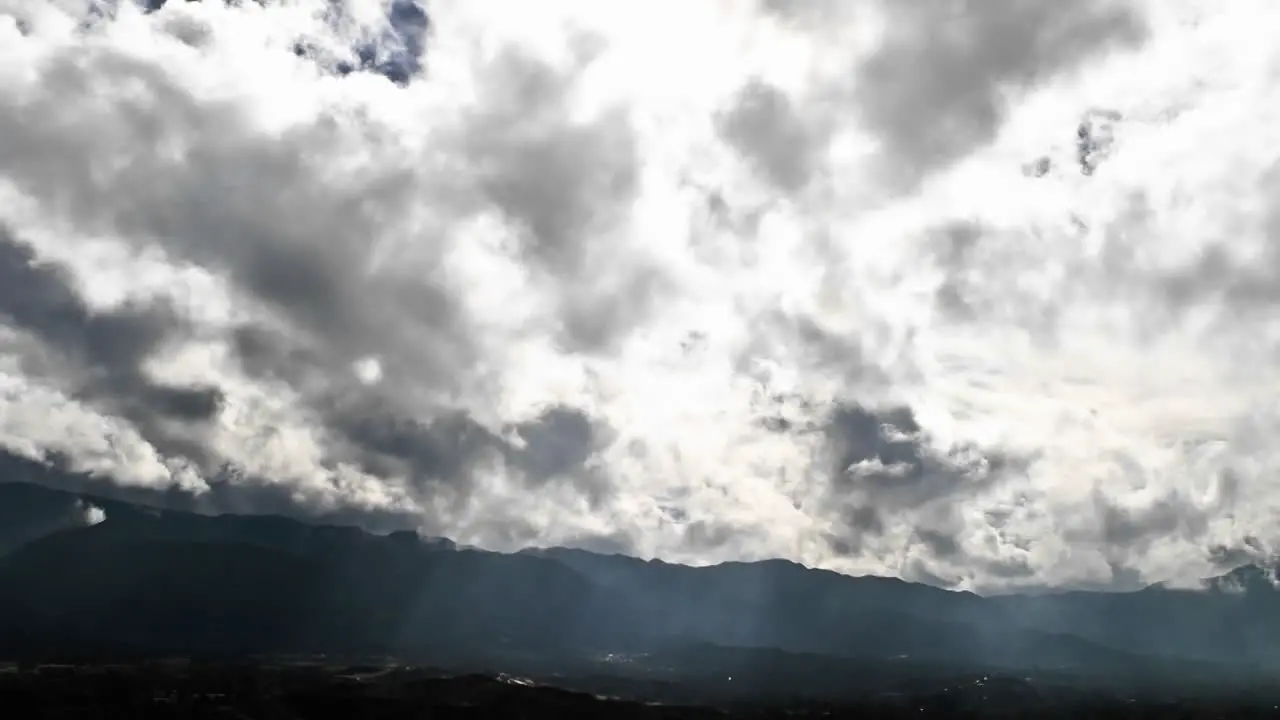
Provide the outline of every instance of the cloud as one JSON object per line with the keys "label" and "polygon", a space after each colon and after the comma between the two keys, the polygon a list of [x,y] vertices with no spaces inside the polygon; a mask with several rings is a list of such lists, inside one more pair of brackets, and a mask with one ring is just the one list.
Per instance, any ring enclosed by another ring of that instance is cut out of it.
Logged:
{"label": "cloud", "polygon": [[0,228],[0,315],[14,328],[28,333],[55,356],[47,363],[38,355],[28,357],[28,366],[65,367],[55,378],[74,388],[74,396],[102,405],[107,412],[126,417],[150,444],[165,453],[179,455],[200,463],[205,460],[199,439],[184,436],[183,427],[208,422],[217,415],[222,395],[216,386],[176,386],[155,382],[146,376],[144,362],[183,327],[167,308],[154,306],[128,306],[109,312],[94,312],[82,302],[70,278],[56,266],[40,264],[30,249]]}
{"label": "cloud", "polygon": [[84,525],[89,526],[96,525],[106,520],[106,512],[101,508],[90,503],[86,503],[80,502],[78,508],[82,514],[81,519]]}
{"label": "cloud", "polygon": [[916,538],[927,545],[937,554],[949,556],[961,552],[957,543],[944,529],[954,509],[956,496],[977,496],[1005,472],[1010,462],[997,456],[989,458],[963,447],[955,448],[944,454],[931,449],[909,408],[901,407],[874,412],[858,407],[837,407],[825,431],[834,463],[831,469],[833,494],[848,504],[844,514],[848,530],[855,538],[864,534],[879,535],[885,533],[890,519],[900,519],[905,512],[920,511],[929,517],[924,525],[917,523],[913,527]]}
{"label": "cloud", "polygon": [[[623,4],[367,0],[170,3],[0,0],[0,441],[7,463],[42,482],[77,485],[208,512],[276,512],[388,530],[411,527],[493,549],[559,542],[693,562],[781,556],[846,572],[892,574],[963,588],[1087,586],[1199,577],[1275,544],[1271,485],[1275,339],[1275,115],[1267,5],[1187,3],[698,3],[673,16]],[[1078,128],[1086,119],[1095,149],[1081,173]]]}
{"label": "cloud", "polygon": [[766,83],[754,79],[740,89],[733,106],[718,119],[720,132],[728,144],[757,163],[764,174],[783,191],[795,191],[804,186],[811,175],[814,151],[813,140],[792,107],[790,98],[780,90]]}
{"label": "cloud", "polygon": [[960,158],[976,147],[994,140],[1005,116],[1009,95],[1073,69],[1083,60],[1112,47],[1140,44],[1147,32],[1137,7],[1100,0],[1079,0],[1049,4],[1010,0],[1005,2],[893,3],[889,8],[884,40],[859,68],[855,93],[864,121],[886,145],[886,165],[896,181],[913,183],[937,167]]}

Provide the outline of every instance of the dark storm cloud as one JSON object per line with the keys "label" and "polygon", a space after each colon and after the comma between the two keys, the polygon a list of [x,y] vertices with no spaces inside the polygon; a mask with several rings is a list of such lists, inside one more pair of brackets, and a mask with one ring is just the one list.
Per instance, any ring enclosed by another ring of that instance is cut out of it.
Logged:
{"label": "dark storm cloud", "polygon": [[[744,376],[751,377],[758,375],[759,369],[756,358],[768,356],[779,345],[797,350],[797,361],[802,372],[819,374],[830,377],[839,377],[847,388],[855,388],[866,385],[882,385],[891,381],[888,375],[865,353],[861,338],[845,332],[835,332],[826,328],[807,315],[788,313],[778,308],[764,311],[755,321],[756,332],[741,353],[735,358],[735,371]],[[807,411],[816,409],[804,397],[779,397],[773,399],[780,404],[794,403]],[[790,423],[784,419],[775,417],[761,420],[784,430]]]}
{"label": "dark storm cloud", "polygon": [[982,309],[974,306],[973,300],[975,280],[968,271],[973,262],[974,251],[982,239],[985,229],[976,223],[956,222],[936,229],[931,233],[932,245],[937,264],[944,273],[944,278],[935,292],[935,301],[940,311],[948,317],[962,321],[970,321],[977,317]]}
{"label": "dark storm cloud", "polygon": [[[1123,565],[1132,556],[1144,556],[1154,544],[1177,538],[1196,544],[1202,543],[1209,530],[1211,520],[1231,511],[1240,498],[1238,477],[1228,469],[1219,475],[1214,500],[1206,503],[1176,488],[1138,505],[1123,505],[1097,487],[1090,495],[1091,512],[1087,514],[1088,522],[1070,525],[1063,533],[1073,542],[1098,544],[1110,561]],[[1120,468],[1136,474],[1142,471],[1134,462],[1123,457],[1114,457],[1113,462]]]}
{"label": "dark storm cloud", "polygon": [[[462,410],[447,410],[434,415],[414,415],[395,402],[396,386],[384,382],[372,387],[331,377],[321,359],[306,349],[291,345],[283,335],[255,326],[245,326],[234,333],[234,344],[243,367],[254,376],[282,380],[296,387],[324,385],[329,391],[313,396],[312,407],[324,427],[331,432],[335,443],[330,449],[332,456],[352,460],[368,473],[378,477],[407,477],[412,494],[420,500],[463,502],[469,497],[473,472],[481,463],[502,461],[534,489],[552,480],[568,481],[593,503],[609,495],[608,481],[598,470],[586,467],[592,454],[612,437],[607,424],[579,409],[552,405],[535,418],[493,431]],[[512,441],[506,433],[518,434],[522,442]]]}
{"label": "dark storm cloud", "polygon": [[857,406],[840,406],[834,412],[826,429],[827,439],[835,453],[835,471],[844,474],[853,464],[874,459],[886,466],[905,464],[913,475],[918,477],[923,468],[923,458],[920,446],[908,437],[895,437],[894,432],[909,436],[919,432],[920,428],[909,408],[899,407],[875,411]]}
{"label": "dark storm cloud", "polygon": [[1006,92],[1022,89],[1069,68],[1093,54],[1110,47],[1137,44],[1146,37],[1145,22],[1130,7],[1103,0],[1063,0],[1057,3],[1034,0],[986,0],[969,2],[885,2],[889,17],[887,35],[881,47],[859,67],[855,99],[864,120],[883,142],[897,182],[909,186],[934,169],[947,164],[993,139],[1004,119]]}
{"label": "dark storm cloud", "polygon": [[0,318],[34,338],[65,368],[65,376],[57,379],[71,383],[75,396],[130,419],[142,435],[159,450],[203,464],[209,460],[197,434],[173,427],[173,421],[190,426],[212,420],[222,408],[222,392],[213,386],[177,387],[155,382],[144,371],[144,362],[184,333],[185,323],[163,304],[131,305],[109,311],[95,311],[86,305],[64,268],[39,260],[32,249],[0,226]]}
{"label": "dark storm cloud", "polygon": [[532,58],[510,55],[500,58],[485,111],[474,119],[467,138],[467,151],[478,167],[481,185],[490,199],[528,233],[523,247],[529,256],[560,275],[580,272],[590,232],[609,220],[636,191],[635,139],[625,115],[610,115],[586,124],[569,123],[567,103],[576,81],[576,73],[565,73]]}
{"label": "dark storm cloud", "polygon": [[463,412],[448,413],[430,420],[419,420],[397,416],[385,407],[365,413],[346,410],[330,414],[330,423],[342,433],[342,437],[356,448],[358,456],[366,471],[381,476],[403,474],[411,478],[411,484],[421,495],[434,495],[445,489],[465,495],[473,466],[493,453],[500,452],[504,442]]}
{"label": "dark storm cloud", "polygon": [[[1195,260],[1161,279],[1162,298],[1175,308],[1186,310],[1208,303],[1225,302],[1237,313],[1271,318],[1280,302],[1280,206],[1268,208],[1264,226],[1265,238],[1260,257],[1251,252],[1236,253],[1251,246],[1242,243],[1238,248],[1229,243],[1205,247]],[[1280,175],[1273,170],[1265,184],[1264,191],[1274,196],[1280,189]]]}
{"label": "dark storm cloud", "polygon": [[932,529],[921,529],[916,532],[917,539],[928,548],[933,556],[944,559],[954,559],[963,555],[963,549],[954,534]]}
{"label": "dark storm cloud", "polygon": [[[548,416],[557,429],[521,428],[537,437],[525,450],[513,449],[462,414],[422,407],[418,399],[456,391],[477,359],[471,328],[439,272],[438,233],[395,224],[418,216],[425,203],[444,216],[464,217],[493,204],[524,231],[524,258],[556,279],[563,343],[571,349],[599,349],[624,334],[643,316],[655,273],[618,253],[601,234],[626,211],[637,188],[635,142],[627,116],[618,112],[584,123],[569,118],[568,99],[577,70],[559,71],[526,57],[507,56],[481,77],[484,101],[454,129],[466,172],[432,172],[404,154],[394,130],[364,120],[324,116],[281,133],[263,133],[233,107],[196,97],[163,69],[104,51],[90,57],[59,55],[41,69],[41,91],[0,108],[0,163],[17,186],[46,205],[63,210],[80,230],[121,236],[140,249],[160,246],[172,260],[197,264],[221,276],[274,320],[234,332],[231,343],[248,375],[287,383],[335,438],[332,452],[382,476],[405,471],[418,487],[465,496],[470,468],[490,454],[507,460],[535,482],[557,473],[576,478],[592,499],[603,498],[606,481],[580,470],[584,434],[570,419]],[[418,232],[415,263],[370,269],[371,245],[387,232]],[[193,417],[216,405],[214,394],[153,392],[152,403],[177,417]],[[384,372],[377,388],[362,387],[351,375],[353,361],[376,356]],[[327,163],[352,143],[362,160],[335,175]]]}
{"label": "dark storm cloud", "polygon": [[[346,137],[338,125],[322,119],[279,136],[260,135],[230,108],[200,102],[158,69],[113,56],[94,62],[94,72],[148,91],[90,116],[55,109],[55,97],[83,98],[91,83],[86,65],[66,57],[47,70],[49,94],[0,114],[0,131],[16,141],[0,148],[0,159],[26,190],[67,210],[85,228],[120,232],[143,247],[155,242],[177,258],[217,271],[280,320],[279,327],[245,326],[230,339],[247,374],[289,383],[336,436],[335,456],[353,456],[363,468],[380,477],[405,474],[420,498],[450,492],[458,501],[467,497],[471,470],[487,456],[505,459],[536,483],[557,474],[581,479],[583,492],[599,500],[606,482],[581,471],[587,439],[573,412],[554,413],[520,428],[529,445],[518,450],[460,412],[421,413],[412,401],[418,390],[448,389],[471,358],[470,336],[450,295],[424,272],[372,276],[366,269],[370,243],[391,219],[408,216],[426,182],[411,167],[390,161],[335,180],[318,162]],[[524,87],[522,98],[546,105],[537,124],[523,113],[537,107],[506,106],[468,129],[475,147],[482,148],[480,189],[531,230],[530,254],[571,285],[593,267],[580,262],[597,214],[609,208],[597,193],[617,168],[622,195],[632,191],[629,131],[626,125],[568,126],[554,76],[513,63],[498,74],[500,87]],[[64,344],[91,343],[92,352],[111,360],[115,379],[135,376],[120,369],[142,361],[173,324],[140,312],[104,318],[82,329],[75,318],[54,326]],[[604,341],[633,305],[629,299],[597,295],[570,298],[566,318],[583,342]],[[217,408],[216,393],[132,386],[129,402],[183,419]],[[106,186],[76,169],[106,143],[134,153]],[[182,438],[164,436],[152,420],[137,410],[127,415],[162,452],[196,456],[204,468],[216,463]],[[271,495],[270,483],[229,476],[226,487],[239,487],[270,508],[286,509],[294,500]],[[351,362],[370,355],[380,358],[384,372],[379,388],[363,388],[350,373]],[[68,128],[47,126],[39,116],[48,112],[93,123],[68,144],[60,139]],[[378,147],[393,140],[372,127],[360,138]],[[177,159],[155,151],[158,146],[180,147]],[[98,344],[95,327],[113,341]]]}
{"label": "dark storm cloud", "polygon": [[[442,532],[447,529],[447,519],[430,514],[432,508],[446,513],[464,506],[471,495],[475,471],[485,462],[503,462],[513,472],[511,478],[524,483],[522,490],[536,492],[552,482],[568,484],[595,506],[611,493],[607,479],[587,463],[609,434],[608,427],[577,408],[553,406],[534,419],[506,428],[518,434],[523,442],[517,444],[504,435],[496,434],[465,413],[456,411],[428,420],[409,419],[381,412],[375,406],[363,416],[349,410],[329,415],[329,425],[337,429],[365,470],[376,475],[405,475],[409,480],[408,491],[429,513],[416,519],[419,524]],[[472,530],[508,546],[525,545],[536,540],[542,530],[531,521],[505,516],[491,519],[482,517],[472,522]],[[396,518],[392,514],[381,521],[384,525]],[[260,492],[275,490],[268,485],[262,485]],[[250,504],[259,508],[260,500]]]}
{"label": "dark storm cloud", "polygon": [[1224,544],[1215,544],[1210,546],[1206,552],[1210,561],[1217,569],[1228,570],[1252,564],[1265,562],[1272,555],[1257,537],[1251,535],[1247,535],[1238,542],[1230,545]]}
{"label": "dark storm cloud", "polygon": [[[161,69],[107,53],[88,62],[63,55],[45,68],[41,95],[0,112],[0,133],[11,140],[0,146],[0,161],[22,189],[69,214],[83,230],[119,233],[143,248],[157,243],[175,257],[216,271],[307,335],[337,367],[369,354],[383,354],[388,376],[412,375],[443,383],[450,375],[444,368],[466,351],[466,341],[448,293],[430,281],[430,267],[412,275],[387,273],[372,280],[368,262],[371,239],[378,238],[388,218],[403,217],[416,198],[413,169],[394,162],[365,166],[335,180],[323,166],[324,150],[339,146],[348,139],[334,119],[323,119],[277,136],[259,133],[231,107],[199,101]],[[105,157],[106,147],[129,157],[104,179],[82,171],[86,163]],[[369,128],[367,149],[375,156],[393,142],[391,133]],[[77,107],[96,92],[107,97],[92,113]],[[140,90],[131,96],[112,96],[112,88],[126,86]]]}
{"label": "dark storm cloud", "polygon": [[158,347],[176,323],[161,307],[132,307],[109,313],[95,313],[86,306],[74,286],[74,281],[61,266],[38,260],[33,249],[0,226],[0,308],[11,323],[34,334],[84,365],[110,376],[133,373],[142,360]]}
{"label": "dark storm cloud", "polygon": [[[493,80],[486,88],[485,110],[471,119],[463,147],[476,170],[480,190],[522,234],[521,254],[538,268],[556,278],[561,290],[562,343],[569,349],[592,351],[609,345],[641,320],[660,280],[658,271],[619,251],[607,233],[627,213],[639,190],[637,142],[628,114],[611,110],[592,120],[578,122],[569,116],[569,103],[582,67],[560,70],[537,59],[513,53],[500,57],[493,66]],[[589,62],[589,52],[579,63]]]}
{"label": "dark storm cloud", "polygon": [[[162,69],[106,53],[91,60],[63,55],[42,68],[42,91],[23,103],[0,108],[1,162],[19,188],[63,210],[85,230],[120,234],[144,247],[156,242],[175,257],[216,271],[310,337],[307,342],[336,369],[367,355],[381,357],[386,379],[405,386],[447,387],[472,358],[469,334],[450,291],[435,280],[439,257],[428,254],[403,272],[369,269],[370,246],[400,219],[415,218],[427,192],[439,195],[438,210],[464,214],[490,201],[525,231],[524,253],[558,280],[565,345],[589,350],[609,343],[642,319],[657,273],[616,253],[600,234],[627,209],[636,191],[635,143],[627,117],[617,112],[583,124],[568,118],[567,99],[575,74],[512,56],[485,73],[485,109],[465,120],[461,148],[475,176],[429,173],[403,156],[393,131],[370,124],[360,127],[361,152],[369,161],[336,177],[324,163],[353,138],[338,118],[321,118],[278,135],[260,133],[232,107],[197,99]],[[84,172],[85,163],[106,158],[106,147],[130,161],[106,163],[108,178]],[[90,108],[83,104],[98,93],[105,97]],[[114,95],[113,88],[127,86],[134,91]]]}
{"label": "dark storm cloud", "polygon": [[1206,533],[1211,516],[1217,509],[1202,508],[1179,493],[1171,492],[1144,507],[1130,509],[1119,507],[1099,491],[1094,492],[1095,515],[1099,519],[1098,538],[1112,554],[1122,557],[1131,552],[1141,552],[1152,543],[1176,537],[1198,540]]}
{"label": "dark storm cloud", "polygon": [[412,491],[421,499],[464,501],[469,495],[473,471],[482,463],[503,461],[534,490],[552,480],[569,482],[588,499],[599,502],[608,492],[607,480],[587,467],[588,460],[608,436],[608,428],[579,409],[561,406],[550,407],[536,418],[509,427],[523,442],[518,444],[484,426],[466,413],[457,410],[424,421],[395,414],[393,409],[366,397],[366,404],[334,408],[326,415],[328,427],[337,431],[366,471],[379,476],[403,475],[409,478]]}
{"label": "dark storm cloud", "polygon": [[507,443],[504,453],[508,463],[519,470],[532,490],[552,481],[567,482],[593,505],[599,505],[611,496],[612,488],[602,469],[593,465],[591,461],[594,455],[613,440],[615,433],[606,421],[577,408],[556,405],[546,409],[534,419],[517,424],[513,429],[523,441],[523,447]]}
{"label": "dark storm cloud", "polygon": [[839,510],[842,529],[830,538],[833,549],[842,554],[856,553],[866,539],[879,537],[887,530],[890,519],[901,518],[913,524],[912,543],[925,547],[934,558],[953,559],[965,554],[958,535],[964,528],[954,513],[955,501],[989,489],[1016,465],[1008,458],[961,452],[944,455],[929,447],[923,430],[908,407],[870,409],[852,404],[835,407],[823,430],[832,481],[828,492]]}
{"label": "dark storm cloud", "polygon": [[1010,559],[996,560],[980,560],[981,566],[985,571],[998,578],[1013,580],[1022,580],[1036,576],[1036,570],[1024,556]]}
{"label": "dark storm cloud", "polygon": [[581,411],[573,408],[555,407],[546,411],[535,420],[519,424],[515,429],[525,443],[525,448],[516,455],[532,482],[542,482],[550,478],[574,472],[583,467],[596,448],[598,430],[593,424],[591,418]]}
{"label": "dark storm cloud", "polygon": [[[975,222],[966,220],[945,223],[927,230],[929,259],[939,270],[940,281],[934,291],[934,306],[945,319],[960,323],[983,322],[998,318],[1047,338],[1058,336],[1065,307],[1057,293],[1044,298],[1021,292],[1017,302],[1010,302],[1000,282],[991,280],[990,268],[1006,263],[1011,243],[1025,243],[1025,238]],[[1112,287],[1128,289],[1132,285],[1118,275]],[[1094,263],[1090,270],[1100,269],[1103,263]]]}
{"label": "dark storm cloud", "polygon": [[138,400],[145,406],[167,417],[189,422],[207,421],[215,417],[221,410],[225,397],[221,390],[213,386],[195,387],[176,387],[146,383],[137,388]]}
{"label": "dark storm cloud", "polygon": [[734,99],[734,104],[717,118],[718,131],[725,141],[756,166],[760,172],[780,189],[787,192],[799,191],[807,183],[813,171],[815,140],[785,93],[763,81],[756,80],[741,88]]}

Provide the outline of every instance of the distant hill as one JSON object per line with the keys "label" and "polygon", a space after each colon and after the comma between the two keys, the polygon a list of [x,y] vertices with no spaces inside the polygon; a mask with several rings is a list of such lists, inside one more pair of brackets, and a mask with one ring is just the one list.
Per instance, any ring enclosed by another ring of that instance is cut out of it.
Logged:
{"label": "distant hill", "polygon": [[1137,592],[984,597],[886,578],[845,576],[780,560],[693,567],[559,548],[504,554],[460,548],[448,540],[419,537],[410,531],[377,536],[351,527],[309,524],[281,516],[203,515],[17,482],[0,483],[0,657],[242,656],[268,653],[391,654],[443,665],[539,673],[607,673],[671,680],[728,678],[816,689],[874,683],[878,687],[922,674],[988,672],[1136,686],[1254,679],[1280,666],[1280,604],[1269,582],[1231,583],[1232,588],[1190,592],[1153,587]]}

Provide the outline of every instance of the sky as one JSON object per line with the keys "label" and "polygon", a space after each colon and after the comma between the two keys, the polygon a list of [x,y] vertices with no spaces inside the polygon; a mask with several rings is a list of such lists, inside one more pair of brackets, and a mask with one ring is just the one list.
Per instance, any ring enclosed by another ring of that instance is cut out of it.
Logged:
{"label": "sky", "polygon": [[0,0],[0,450],[214,512],[266,512],[358,523],[375,532],[406,528],[493,550],[560,544],[695,564],[778,557],[853,574],[878,574],[985,592],[1194,582],[1240,563],[1272,559],[1280,540],[1277,436],[1280,338],[1280,49],[1273,41],[1280,5],[1262,0],[851,1],[333,0],[205,1]]}

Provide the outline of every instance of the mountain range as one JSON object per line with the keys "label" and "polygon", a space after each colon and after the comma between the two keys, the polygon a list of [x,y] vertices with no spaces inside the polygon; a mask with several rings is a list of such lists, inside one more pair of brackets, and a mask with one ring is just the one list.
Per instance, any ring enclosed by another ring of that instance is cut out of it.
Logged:
{"label": "mountain range", "polygon": [[845,687],[855,683],[884,689],[901,680],[933,674],[989,673],[1138,687],[1261,681],[1280,668],[1280,597],[1262,568],[1243,568],[1196,591],[1153,586],[1134,592],[1073,592],[985,597],[882,577],[853,577],[779,560],[697,567],[563,548],[533,549],[511,554],[488,552],[405,531],[378,536],[350,526],[312,524],[281,516],[199,514],[21,482],[0,482],[0,659],[244,656],[296,654],[389,655],[442,666],[564,676],[607,675],[659,681],[718,683],[766,679],[781,691]]}

